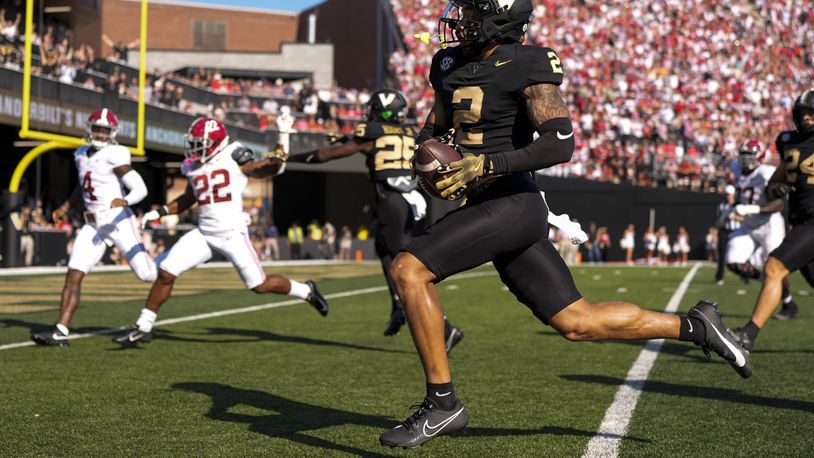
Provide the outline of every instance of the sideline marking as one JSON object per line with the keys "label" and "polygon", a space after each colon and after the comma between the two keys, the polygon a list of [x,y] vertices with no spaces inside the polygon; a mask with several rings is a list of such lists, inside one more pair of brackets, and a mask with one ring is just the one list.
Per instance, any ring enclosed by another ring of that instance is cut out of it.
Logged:
{"label": "sideline marking", "polygon": [[[156,321],[154,326],[164,326],[179,323],[252,312],[276,308],[291,305],[303,303],[304,301],[300,299],[292,299],[283,301],[224,310],[188,316]],[[331,299],[348,297],[365,294],[380,292],[389,290],[387,286],[373,287],[329,294],[324,297],[327,299]],[[86,333],[69,334],[68,340],[73,340],[91,336],[111,334],[124,330],[127,327],[110,328]],[[488,271],[486,272],[473,272],[461,274],[449,278],[462,279],[496,275],[496,271]],[[0,345],[0,351],[12,349],[33,346],[37,345],[32,341],[24,341],[4,345]]]}
{"label": "sideline marking", "polygon": [[[630,421],[634,412],[640,395],[653,365],[664,342],[664,339],[655,339],[647,342],[627,374],[625,380],[616,393],[613,403],[608,409],[597,432],[589,442],[583,458],[592,458],[596,457],[611,458],[617,458],[621,441],[625,436]],[[665,309],[666,313],[675,313],[679,306],[691,282],[702,264],[696,263],[686,275],[670,299]]]}

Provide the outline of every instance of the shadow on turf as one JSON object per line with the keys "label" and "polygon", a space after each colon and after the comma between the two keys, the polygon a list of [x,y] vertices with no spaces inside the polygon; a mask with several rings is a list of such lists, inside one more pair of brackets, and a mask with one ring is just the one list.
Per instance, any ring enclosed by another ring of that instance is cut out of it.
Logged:
{"label": "shadow on turf", "polygon": [[323,346],[330,346],[350,349],[394,353],[411,353],[403,350],[387,349],[311,338],[299,336],[289,336],[261,330],[224,328],[207,328],[205,335],[210,336],[235,336],[241,338],[227,339],[212,339],[193,337],[185,337],[179,336],[168,330],[155,328],[154,333],[156,338],[181,342],[222,344],[227,343],[242,343],[268,341]]}
{"label": "shadow on turf", "polygon": [[[54,324],[48,324],[32,322],[16,319],[1,319],[0,323],[7,327],[15,327],[26,328],[33,333],[50,330],[54,328]],[[97,332],[109,329],[105,327],[83,327],[81,328],[71,328],[71,332],[74,333],[80,334]]]}
{"label": "shadow on turf", "polygon": [[[209,419],[248,424],[250,431],[272,437],[282,438],[306,445],[323,449],[340,451],[365,456],[387,456],[345,445],[335,443],[306,433],[324,428],[346,425],[357,425],[371,427],[384,431],[398,423],[389,418],[324,407],[288,399],[262,391],[241,389],[218,383],[184,382],[171,385],[173,390],[204,394],[211,398],[212,405],[206,415]],[[468,428],[466,434],[453,437],[495,437],[504,436],[557,435],[592,436],[596,433],[569,428],[550,426],[539,429],[493,428]],[[238,406],[248,406],[261,410],[268,411],[270,415],[250,415],[229,411]],[[376,437],[370,437],[371,444],[378,444]]]}
{"label": "shadow on turf", "polygon": [[[778,398],[749,395],[733,389],[711,387],[707,386],[683,385],[647,380],[642,391],[654,393],[715,400],[792,410],[814,413],[814,403],[810,402]],[[592,375],[562,375],[561,378],[572,381],[618,386],[626,383],[624,380],[612,377]]]}

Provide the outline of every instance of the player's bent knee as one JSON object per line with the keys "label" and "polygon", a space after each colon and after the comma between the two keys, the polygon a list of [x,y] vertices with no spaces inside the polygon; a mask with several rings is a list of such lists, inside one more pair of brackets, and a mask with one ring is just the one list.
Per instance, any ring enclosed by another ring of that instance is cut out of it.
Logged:
{"label": "player's bent knee", "polygon": [[767,279],[774,280],[781,280],[787,276],[788,276],[789,272],[788,270],[782,262],[776,258],[770,257],[764,269],[764,273]]}
{"label": "player's bent knee", "polygon": [[433,280],[434,276],[421,261],[411,254],[406,252],[400,252],[393,261],[390,267],[389,273],[391,277],[397,285],[402,286],[418,283],[426,283]]}
{"label": "player's bent knee", "polygon": [[177,277],[174,275],[162,269],[158,269],[158,272],[156,282],[166,283],[164,284],[174,283],[174,282]]}
{"label": "player's bent knee", "polygon": [[151,265],[138,268],[134,268],[134,272],[136,276],[140,281],[145,282],[153,282],[157,279],[159,274],[157,268],[152,263]]}
{"label": "player's bent knee", "polygon": [[593,340],[597,338],[590,323],[589,303],[582,298],[559,312],[551,319],[550,325],[562,336],[567,340],[575,342]]}

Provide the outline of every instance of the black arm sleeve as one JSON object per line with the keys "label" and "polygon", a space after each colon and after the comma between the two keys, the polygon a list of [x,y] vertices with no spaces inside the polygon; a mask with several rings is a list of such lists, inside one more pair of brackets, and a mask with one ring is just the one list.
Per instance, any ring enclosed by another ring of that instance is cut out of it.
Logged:
{"label": "black arm sleeve", "polygon": [[319,163],[323,162],[319,156],[319,150],[313,150],[311,151],[290,156],[287,160],[287,162],[304,163]]}
{"label": "black arm sleeve", "polygon": [[426,123],[423,127],[420,132],[416,140],[416,144],[420,144],[432,139],[436,136],[436,132],[442,129],[438,125]]}
{"label": "black arm sleeve", "polygon": [[505,152],[487,154],[489,174],[500,174],[524,171],[532,171],[550,167],[554,165],[570,161],[575,148],[573,129],[570,119],[566,118],[556,118],[547,121],[540,127],[539,138],[524,148]]}

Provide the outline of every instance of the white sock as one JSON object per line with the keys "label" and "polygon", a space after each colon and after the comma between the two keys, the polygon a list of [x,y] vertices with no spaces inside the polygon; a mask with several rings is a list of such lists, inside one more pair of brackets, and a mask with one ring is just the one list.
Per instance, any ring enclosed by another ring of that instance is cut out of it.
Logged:
{"label": "white sock", "polygon": [[145,332],[151,332],[153,326],[157,317],[156,313],[146,308],[143,308],[139,317],[136,323],[140,331]]}
{"label": "white sock", "polygon": [[783,299],[782,302],[783,304],[787,304],[793,301],[792,295],[789,295]]}
{"label": "white sock", "polygon": [[291,287],[288,295],[296,297],[305,300],[310,295],[311,291],[310,287],[304,283],[298,282],[294,280],[290,280]]}
{"label": "white sock", "polygon": [[65,335],[69,335],[69,329],[65,326],[61,324],[56,324],[56,328]]}

